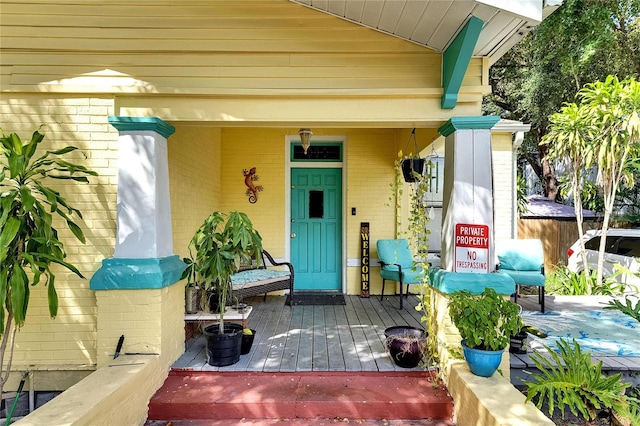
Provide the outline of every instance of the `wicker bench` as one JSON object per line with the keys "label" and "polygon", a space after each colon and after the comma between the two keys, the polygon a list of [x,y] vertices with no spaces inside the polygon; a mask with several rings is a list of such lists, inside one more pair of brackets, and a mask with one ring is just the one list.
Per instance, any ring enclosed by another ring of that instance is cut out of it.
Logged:
{"label": "wicker bench", "polygon": [[[288,262],[276,262],[268,252],[263,250],[261,253],[261,259],[260,266],[254,261],[253,265],[245,266],[238,272],[231,276],[232,287],[234,296],[239,300],[248,297],[264,294],[265,301],[267,293],[279,290],[289,290],[291,297],[293,296],[294,273],[294,269],[292,264]],[[269,269],[269,267],[287,266],[287,270]]]}

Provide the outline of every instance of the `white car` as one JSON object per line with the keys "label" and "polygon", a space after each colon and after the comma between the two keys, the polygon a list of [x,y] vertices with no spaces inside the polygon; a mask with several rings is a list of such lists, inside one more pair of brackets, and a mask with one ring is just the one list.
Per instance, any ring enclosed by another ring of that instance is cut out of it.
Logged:
{"label": "white car", "polygon": [[[636,274],[623,274],[615,276],[617,281],[637,287],[625,290],[635,292],[640,291],[640,259],[640,229],[627,229],[613,228],[607,230],[603,270],[605,276],[614,274],[616,271],[615,264],[619,264]],[[584,237],[588,266],[593,270],[597,268],[598,254],[601,237],[601,230],[586,231]],[[567,266],[570,271],[580,272],[584,269],[579,239],[568,250],[568,261]]]}

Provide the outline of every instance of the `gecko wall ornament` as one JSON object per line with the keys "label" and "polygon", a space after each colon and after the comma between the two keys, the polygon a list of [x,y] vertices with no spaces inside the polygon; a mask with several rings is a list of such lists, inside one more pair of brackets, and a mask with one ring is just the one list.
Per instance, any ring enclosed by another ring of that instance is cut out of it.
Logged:
{"label": "gecko wall ornament", "polygon": [[250,170],[243,169],[243,174],[245,177],[245,184],[248,188],[245,193],[248,197],[249,202],[253,204],[257,202],[258,198],[258,192],[263,191],[263,185],[253,185],[260,177],[256,174],[256,167],[252,167]]}

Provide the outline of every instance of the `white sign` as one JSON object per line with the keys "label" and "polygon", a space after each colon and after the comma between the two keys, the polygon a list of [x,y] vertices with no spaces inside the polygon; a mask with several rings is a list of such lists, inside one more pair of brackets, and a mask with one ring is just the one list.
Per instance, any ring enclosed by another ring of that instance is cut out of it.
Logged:
{"label": "white sign", "polygon": [[489,273],[489,228],[487,225],[465,224],[456,224],[455,239],[455,253],[454,272]]}

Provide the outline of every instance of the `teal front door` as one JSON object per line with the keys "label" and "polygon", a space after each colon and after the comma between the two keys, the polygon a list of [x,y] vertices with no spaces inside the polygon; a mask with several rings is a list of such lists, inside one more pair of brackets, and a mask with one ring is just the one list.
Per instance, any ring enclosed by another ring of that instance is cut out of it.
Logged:
{"label": "teal front door", "polygon": [[338,168],[292,168],[291,173],[291,260],[295,271],[294,290],[342,290],[342,239],[342,170]]}

